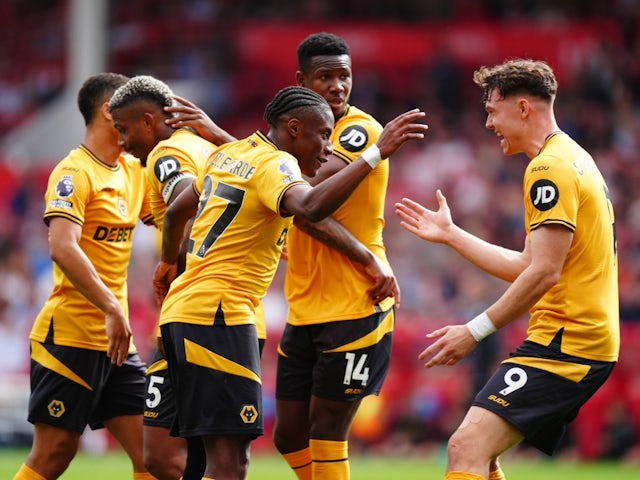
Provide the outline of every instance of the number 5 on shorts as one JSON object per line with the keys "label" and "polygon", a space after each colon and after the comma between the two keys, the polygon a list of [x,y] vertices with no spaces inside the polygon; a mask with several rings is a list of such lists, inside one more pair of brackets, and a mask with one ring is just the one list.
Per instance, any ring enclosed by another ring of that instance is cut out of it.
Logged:
{"label": "number 5 on shorts", "polygon": [[157,407],[161,400],[161,393],[158,387],[155,386],[155,384],[164,384],[164,378],[160,376],[152,375],[150,378],[147,393],[150,395],[145,400],[147,408],[153,408]]}

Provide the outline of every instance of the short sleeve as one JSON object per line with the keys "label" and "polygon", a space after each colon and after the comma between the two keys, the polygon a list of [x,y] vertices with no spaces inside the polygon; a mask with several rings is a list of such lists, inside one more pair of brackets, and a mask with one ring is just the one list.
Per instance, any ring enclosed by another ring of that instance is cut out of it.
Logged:
{"label": "short sleeve", "polygon": [[524,177],[524,200],[527,230],[530,231],[544,224],[561,224],[574,231],[576,227],[579,203],[579,182],[576,170],[566,163],[548,156],[535,157],[529,164]]}
{"label": "short sleeve", "polygon": [[61,216],[69,219],[80,225],[84,223],[86,203],[90,200],[91,192],[91,183],[86,171],[68,166],[63,162],[55,167],[49,177],[47,189],[45,195],[45,205],[44,220],[47,225],[52,217]]}

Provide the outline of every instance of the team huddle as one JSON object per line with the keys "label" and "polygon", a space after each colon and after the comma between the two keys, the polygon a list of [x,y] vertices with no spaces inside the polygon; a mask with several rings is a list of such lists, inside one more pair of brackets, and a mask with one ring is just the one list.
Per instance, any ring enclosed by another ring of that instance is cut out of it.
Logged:
{"label": "team huddle", "polygon": [[[277,352],[275,446],[298,480],[350,479],[348,437],[362,398],[380,393],[391,361],[395,310],[400,307],[400,287],[385,254],[383,238],[385,200],[391,158],[405,143],[428,138],[424,112],[416,108],[399,115],[385,125],[348,102],[352,86],[351,53],[343,38],[324,32],[310,35],[297,46],[296,85],[278,91],[263,112],[267,128],[240,139],[222,129],[194,104],[173,94],[168,85],[153,77],[102,73],[86,79],[77,96],[86,127],[84,141],[52,170],[44,200],[55,286],[31,329],[31,390],[28,419],[34,426],[33,448],[13,480],[52,480],[61,476],[75,456],[83,430],[106,427],[131,458],[134,479],[246,479],[252,441],[263,433],[261,356],[267,336],[263,299],[281,261],[286,261],[285,294],[289,309]],[[406,197],[394,207],[404,229],[426,241],[446,244],[476,266],[511,284],[493,305],[465,324],[448,326],[427,334],[431,342],[419,356],[428,367],[457,364],[485,337],[529,312],[527,338],[499,367],[478,394],[449,442],[445,480],[505,479],[498,456],[524,440],[550,456],[581,407],[608,378],[617,360],[619,347],[617,265],[613,210],[605,181],[591,156],[558,127],[552,110],[558,84],[550,67],[543,62],[520,58],[475,71],[473,81],[483,90],[487,128],[498,134],[505,155],[525,153],[530,160],[523,179],[526,239],[521,253],[490,244],[455,225],[444,194],[434,191],[439,209],[432,211]],[[136,351],[128,318],[126,279],[134,229],[139,220],[161,231],[160,259],[150,283],[158,305],[158,347],[147,367]]]}

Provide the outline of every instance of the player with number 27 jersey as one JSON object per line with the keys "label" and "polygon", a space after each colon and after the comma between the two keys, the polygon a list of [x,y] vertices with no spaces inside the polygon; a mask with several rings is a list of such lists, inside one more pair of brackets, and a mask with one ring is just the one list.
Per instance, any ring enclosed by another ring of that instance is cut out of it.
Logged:
{"label": "player with number 27 jersey", "polygon": [[[186,271],[174,280],[163,303],[160,321],[161,325],[175,321],[200,325],[211,325],[214,313],[222,308],[225,325],[255,324],[256,311],[274,276],[286,235],[292,223],[292,217],[282,217],[279,211],[279,203],[285,191],[292,186],[304,182],[296,160],[291,155],[281,151],[260,131],[248,138],[226,145],[215,151],[193,185],[201,201],[190,236]],[[249,163],[234,159],[251,158],[256,160]],[[213,262],[216,268],[209,268]],[[257,155],[251,150],[262,153]]]}

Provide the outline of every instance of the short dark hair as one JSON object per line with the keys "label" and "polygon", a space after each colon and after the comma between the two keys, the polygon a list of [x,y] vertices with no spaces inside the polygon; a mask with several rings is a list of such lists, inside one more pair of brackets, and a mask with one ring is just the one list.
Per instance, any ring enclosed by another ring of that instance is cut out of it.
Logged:
{"label": "short dark hair", "polygon": [[90,77],[85,80],[78,93],[77,100],[78,108],[84,119],[85,125],[89,125],[94,118],[99,108],[103,103],[108,102],[115,91],[129,80],[129,77],[115,73],[100,73]]}
{"label": "short dark hair", "polygon": [[297,49],[298,65],[301,72],[306,72],[310,65],[312,58],[316,56],[331,55],[351,55],[349,47],[345,40],[335,34],[324,32],[312,34],[305,38],[299,45]]}
{"label": "short dark hair", "polygon": [[305,87],[293,86],[282,88],[273,99],[266,107],[264,114],[264,118],[270,126],[276,126],[281,119],[286,115],[290,116],[303,113],[307,110],[311,109],[316,110],[321,107],[330,110],[330,106],[324,98],[315,92]]}
{"label": "short dark hair", "polygon": [[132,78],[114,93],[109,103],[110,112],[117,108],[121,108],[137,101],[144,100],[154,103],[159,107],[170,106],[173,104],[173,93],[168,85],[154,77],[146,75],[140,75]]}
{"label": "short dark hair", "polygon": [[515,94],[528,94],[550,102],[554,99],[557,92],[557,82],[553,70],[546,62],[528,59],[515,59],[490,67],[482,67],[474,72],[473,81],[482,88],[484,101],[486,101],[491,91],[496,89],[502,98]]}

